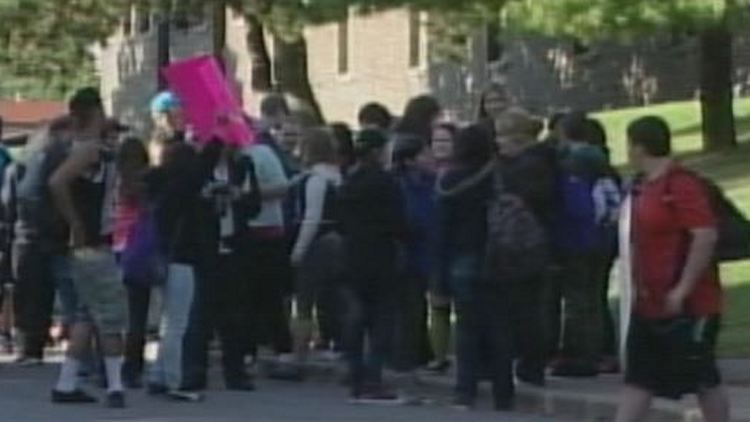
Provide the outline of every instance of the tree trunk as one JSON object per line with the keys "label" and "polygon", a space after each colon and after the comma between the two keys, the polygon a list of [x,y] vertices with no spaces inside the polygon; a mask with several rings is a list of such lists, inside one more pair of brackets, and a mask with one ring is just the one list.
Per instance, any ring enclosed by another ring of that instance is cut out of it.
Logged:
{"label": "tree trunk", "polygon": [[277,82],[281,91],[292,95],[309,107],[313,119],[318,123],[324,123],[324,118],[320,106],[316,98],[309,79],[307,57],[307,46],[304,35],[300,35],[299,39],[289,42],[277,37],[275,40],[274,59],[274,69]]}
{"label": "tree trunk", "polygon": [[212,16],[213,18],[213,54],[220,66],[222,72],[226,72],[224,55],[226,44],[226,0],[216,0],[213,4]]}
{"label": "tree trunk", "polygon": [[272,65],[265,39],[264,27],[256,16],[249,14],[246,18],[248,29],[246,36],[249,54],[251,59],[251,72],[252,88],[257,91],[262,92],[268,92],[273,88],[272,77]]}
{"label": "tree trunk", "polygon": [[167,0],[160,3],[160,9],[158,14],[157,33],[157,77],[159,90],[163,90],[167,88],[167,82],[162,72],[163,68],[169,65],[171,58],[171,27],[171,2]]}
{"label": "tree trunk", "polygon": [[732,76],[733,63],[732,44],[732,34],[724,25],[718,25],[702,31],[700,38],[700,47],[701,51],[700,64],[700,78],[703,139],[703,149],[709,151],[729,148],[737,146],[735,121],[733,107]]}

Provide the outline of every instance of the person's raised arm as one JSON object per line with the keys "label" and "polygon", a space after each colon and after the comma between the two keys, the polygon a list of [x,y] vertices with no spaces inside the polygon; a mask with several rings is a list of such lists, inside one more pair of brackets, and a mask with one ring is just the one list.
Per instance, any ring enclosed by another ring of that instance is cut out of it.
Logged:
{"label": "person's raised arm", "polygon": [[73,148],[69,156],[58,168],[51,176],[48,183],[55,205],[70,227],[72,235],[73,247],[81,247],[85,238],[83,223],[75,208],[70,189],[72,182],[83,174],[92,164],[96,163],[99,157],[99,148],[95,145],[86,145],[78,148]]}

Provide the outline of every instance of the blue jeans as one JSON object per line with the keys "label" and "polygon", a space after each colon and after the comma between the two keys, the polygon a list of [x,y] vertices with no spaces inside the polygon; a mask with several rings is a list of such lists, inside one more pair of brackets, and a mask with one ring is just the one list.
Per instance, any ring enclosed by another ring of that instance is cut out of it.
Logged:
{"label": "blue jeans", "polygon": [[476,397],[479,380],[486,374],[492,382],[493,394],[496,402],[507,402],[514,397],[514,387],[512,365],[513,347],[507,288],[496,284],[485,284],[481,277],[481,259],[471,254],[454,258],[450,264],[450,275],[449,286],[454,296],[457,319],[457,376],[456,391],[459,395],[472,400]]}
{"label": "blue jeans", "polygon": [[195,274],[192,266],[180,264],[171,264],[169,268],[169,274],[165,285],[162,289],[163,295],[163,307],[160,333],[161,339],[158,348],[157,357],[151,372],[150,382],[157,385],[162,385],[174,390],[182,388],[184,381],[184,340],[187,333],[195,294]]}

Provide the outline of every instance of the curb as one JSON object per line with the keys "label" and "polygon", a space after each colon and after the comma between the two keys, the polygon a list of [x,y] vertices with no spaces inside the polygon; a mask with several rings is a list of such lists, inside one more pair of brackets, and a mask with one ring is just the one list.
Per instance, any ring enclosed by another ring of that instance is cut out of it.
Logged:
{"label": "curb", "polygon": [[[615,420],[618,404],[618,398],[616,394],[579,392],[561,389],[547,388],[539,388],[517,385],[516,404],[517,412],[540,416],[563,418],[580,422],[602,422]],[[651,422],[703,422],[699,409],[692,403],[660,401],[656,401],[646,419]],[[333,363],[312,362],[304,365],[307,380],[326,383],[340,383],[345,375],[344,366]],[[453,387],[453,379],[447,376],[420,376],[418,385],[422,388],[433,389],[449,394]],[[404,376],[400,376],[387,370],[384,375],[388,381],[397,387],[402,386],[405,382]],[[268,360],[260,360],[259,373],[266,376],[275,363]],[[735,417],[732,422],[750,422],[750,417]]]}

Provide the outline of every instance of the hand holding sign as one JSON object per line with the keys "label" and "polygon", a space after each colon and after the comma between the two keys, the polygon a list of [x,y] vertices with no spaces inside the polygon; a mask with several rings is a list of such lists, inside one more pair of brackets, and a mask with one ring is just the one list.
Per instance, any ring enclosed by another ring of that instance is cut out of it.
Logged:
{"label": "hand holding sign", "polygon": [[168,82],[170,90],[176,94],[182,102],[186,118],[193,131],[197,140],[203,144],[214,138],[218,138],[230,145],[244,146],[254,142],[254,134],[243,117],[243,110],[238,100],[232,94],[228,84],[221,71],[215,58],[211,56],[202,56],[182,61],[176,62],[163,69],[164,76]]}

